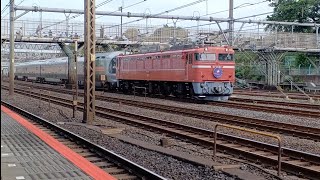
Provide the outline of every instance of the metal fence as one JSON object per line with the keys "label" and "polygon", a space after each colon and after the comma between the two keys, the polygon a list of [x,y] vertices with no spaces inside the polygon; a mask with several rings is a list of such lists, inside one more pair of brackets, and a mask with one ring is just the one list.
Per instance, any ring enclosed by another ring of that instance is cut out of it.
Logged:
{"label": "metal fence", "polygon": [[[171,42],[176,37],[177,42],[189,41],[193,41],[197,39],[201,39],[216,44],[226,44],[224,37],[219,31],[218,29],[194,27],[190,28],[181,28],[165,27],[161,25],[123,25],[121,35],[121,28],[119,24],[112,24],[96,23],[96,34],[97,38],[115,40],[141,41],[146,42]],[[249,49],[254,49],[270,47],[289,48],[320,49],[319,43],[316,33],[290,33],[270,32],[240,31],[239,33],[235,32],[235,41],[234,46],[237,47]],[[72,37],[76,36],[81,38],[84,34],[84,23],[82,22],[71,21],[68,23],[61,21],[55,21],[43,20],[42,22],[35,20],[15,20],[15,32],[19,33],[23,36],[36,37]],[[1,22],[1,35],[9,37],[9,26],[10,24],[8,19],[3,19]]]}
{"label": "metal fence", "polygon": [[243,45],[246,46],[251,46],[254,50],[254,48],[265,47],[292,48],[296,48],[315,49],[320,49],[319,42],[317,42],[317,38],[316,33],[282,33],[268,32],[264,32],[262,33],[241,33],[235,43],[239,46]]}
{"label": "metal fence", "polygon": [[320,75],[320,70],[318,69],[313,68],[309,67],[310,68],[294,68],[288,69],[289,75]]}

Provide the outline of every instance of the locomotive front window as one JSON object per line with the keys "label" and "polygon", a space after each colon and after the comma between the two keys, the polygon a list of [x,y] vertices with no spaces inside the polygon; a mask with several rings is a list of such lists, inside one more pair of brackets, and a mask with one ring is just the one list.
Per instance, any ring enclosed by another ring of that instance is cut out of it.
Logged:
{"label": "locomotive front window", "polygon": [[215,61],[216,59],[216,55],[212,53],[195,53],[195,60],[198,61]]}
{"label": "locomotive front window", "polygon": [[97,67],[105,66],[105,57],[104,56],[102,57],[98,57],[97,56],[96,61],[95,64],[96,62],[96,67]]}
{"label": "locomotive front window", "polygon": [[109,69],[109,73],[115,74],[116,72],[116,58],[113,58],[110,62]]}
{"label": "locomotive front window", "polygon": [[221,61],[233,61],[233,54],[219,54],[218,58],[220,62]]}

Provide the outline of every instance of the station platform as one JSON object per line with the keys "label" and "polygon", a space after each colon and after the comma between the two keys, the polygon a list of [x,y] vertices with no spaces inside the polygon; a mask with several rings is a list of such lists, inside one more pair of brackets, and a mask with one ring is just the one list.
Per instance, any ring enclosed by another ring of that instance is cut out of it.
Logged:
{"label": "station platform", "polygon": [[[97,171],[98,167],[94,165],[81,156],[73,154],[67,151],[69,150],[75,153],[70,149],[65,149],[63,148],[69,148],[58,142],[53,147],[51,142],[46,141],[51,139],[47,137],[44,138],[34,131],[37,131],[42,133],[46,133],[33,125],[32,130],[30,127],[31,123],[26,121],[25,119],[12,111],[2,106],[1,107],[1,180],[13,180],[46,179],[75,179],[79,180],[94,179],[115,179],[104,171],[102,173],[100,167]],[[64,152],[72,155],[72,157],[66,157]],[[63,149],[64,153],[60,152],[57,148]],[[89,170],[97,172],[94,174]],[[20,120],[23,120],[27,122],[21,122]],[[75,159],[72,158],[77,158],[75,164]],[[27,125],[23,123],[29,123]],[[52,138],[50,135],[46,134]]]}

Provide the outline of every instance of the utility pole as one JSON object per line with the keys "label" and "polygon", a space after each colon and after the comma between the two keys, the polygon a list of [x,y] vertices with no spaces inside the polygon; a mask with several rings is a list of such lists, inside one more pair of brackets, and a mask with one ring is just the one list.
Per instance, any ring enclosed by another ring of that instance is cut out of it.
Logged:
{"label": "utility pole", "polygon": [[317,26],[316,29],[316,37],[318,49],[320,47],[320,43],[319,40],[320,42],[319,33],[319,26]]}
{"label": "utility pole", "polygon": [[42,11],[40,11],[40,31],[39,34],[40,32],[40,37],[42,37]]}
{"label": "utility pole", "polygon": [[233,46],[233,42],[234,28],[234,23],[233,19],[234,20],[233,16],[234,4],[233,0],[229,0],[229,20],[230,18],[229,25],[229,45],[232,46]]}
{"label": "utility pole", "polygon": [[73,93],[73,118],[75,118],[78,102],[78,81],[77,64],[77,57],[78,45],[77,41],[75,41],[74,46],[75,46],[74,53],[74,61],[73,65],[74,65],[73,69],[72,73],[73,71],[74,81],[73,86],[74,88],[72,89],[76,91],[74,92]]}
{"label": "utility pole", "polygon": [[84,32],[85,30],[84,45],[85,50],[84,59],[84,102],[83,123],[85,123],[92,124],[95,119],[95,46],[96,42],[95,27],[95,0],[85,0],[84,4],[85,12],[84,20],[85,22],[85,27]]}
{"label": "utility pole", "polygon": [[[123,16],[121,16],[120,29],[120,36],[121,38],[119,39],[122,39],[123,29],[122,31],[123,25],[122,27],[123,20]],[[123,12],[124,0],[122,0],[122,4],[120,8],[120,12],[122,13]]]}
{"label": "utility pole", "polygon": [[9,83],[9,95],[14,95],[14,17],[14,0],[11,0],[10,9],[10,59],[10,66]]}

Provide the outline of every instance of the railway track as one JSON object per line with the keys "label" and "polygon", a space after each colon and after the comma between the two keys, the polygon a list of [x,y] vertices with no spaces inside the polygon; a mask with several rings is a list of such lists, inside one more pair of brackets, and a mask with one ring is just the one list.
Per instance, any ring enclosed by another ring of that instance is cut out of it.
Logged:
{"label": "railway track", "polygon": [[[230,97],[228,103],[221,103],[218,105],[225,106],[244,109],[242,108],[245,107],[246,109],[255,110],[274,113],[285,114],[290,114],[292,115],[312,117],[319,118],[320,114],[313,111],[311,110],[316,110],[320,111],[320,104],[314,104],[300,103],[288,102],[278,101],[264,100],[250,99],[234,97]],[[65,93],[72,94],[72,91],[65,89],[52,88],[48,87],[40,86],[32,84],[32,88],[33,87],[49,90],[52,91],[61,92]],[[304,108],[306,110],[294,110],[286,108],[280,107],[270,107],[266,108],[266,107],[262,108],[264,104],[273,105],[292,107],[300,108]],[[30,87],[30,83],[28,83],[17,81],[19,85],[26,86]],[[242,106],[236,105],[237,101],[239,103],[249,103]],[[236,104],[233,107],[232,104]],[[210,102],[211,104],[215,102]],[[84,93],[79,93],[82,94]],[[227,104],[229,103],[230,105]]]}
{"label": "railway track", "polygon": [[232,97],[228,100],[232,101],[248,103],[256,104],[264,105],[262,104],[275,105],[284,106],[293,107],[309,109],[320,110],[320,105],[316,104],[299,103],[291,102],[276,101],[268,100],[250,99],[241,98],[237,97]]}
{"label": "railway track", "polygon": [[53,137],[77,153],[85,158],[89,161],[105,171],[114,177],[118,179],[126,180],[147,179],[153,180],[154,179],[164,180],[165,178],[158,175],[152,172],[117,154],[87,140],[46,120],[22,109],[1,100],[1,105],[3,105],[18,113],[23,116],[27,117],[30,122]]}
{"label": "railway track", "polygon": [[[244,109],[259,111],[264,112],[268,112],[282,114],[299,116],[303,117],[320,118],[320,113],[318,112],[306,110],[296,109],[291,109],[278,107],[274,107],[254,104],[246,104],[242,102],[230,101],[226,101],[228,102],[209,102],[209,104],[217,106],[221,106],[233,108]],[[320,110],[320,105],[319,107],[319,112]]]}
{"label": "railway track", "polygon": [[[179,107],[175,106],[170,106],[154,103],[123,99],[113,97],[109,97],[102,95],[96,95],[96,99],[99,100],[108,102],[119,103],[131,106],[160,111],[169,113],[178,114],[183,116],[192,117],[209,121],[217,122],[235,125],[259,130],[284,134],[301,138],[308,139],[316,141],[320,141],[319,128],[308,127],[272,121],[263,120],[259,119],[219,113],[215,112],[211,112]],[[63,89],[58,89],[59,92],[67,93],[71,93],[73,92]],[[19,91],[25,95],[30,95],[27,90],[21,90]],[[44,89],[57,91],[57,88],[42,88]],[[83,96],[83,92],[78,94]]]}
{"label": "railway track", "polygon": [[[234,94],[237,95],[241,95],[256,96],[273,97],[280,98],[284,98],[286,97],[282,94],[277,92],[261,91],[263,90],[257,91],[239,90],[234,90]],[[309,100],[309,98],[304,95],[300,93],[284,93],[286,94],[292,99]],[[314,94],[308,93],[309,96],[315,99],[320,99],[320,94]]]}
{"label": "railway track", "polygon": [[[194,127],[150,117],[134,114],[102,107],[96,106],[96,115],[101,117],[128,124],[149,130],[165,133],[170,136],[176,138],[180,138],[208,148],[213,147],[214,142],[213,137],[213,131]],[[257,162],[270,166],[275,166],[278,164],[277,157],[278,148],[274,145],[259,142],[247,139],[220,133],[218,133],[217,147],[218,151],[244,158],[250,161]],[[286,148],[282,148],[282,161],[281,166],[283,171],[308,178],[313,179],[318,179],[320,176],[320,156],[318,155],[307,153]],[[72,108],[72,101],[61,98],[48,95],[42,95],[43,100],[47,100],[51,99],[51,102],[70,108]],[[38,98],[39,94],[35,92],[31,94],[22,90],[17,89],[16,92]],[[78,108],[82,111],[82,106]]]}

